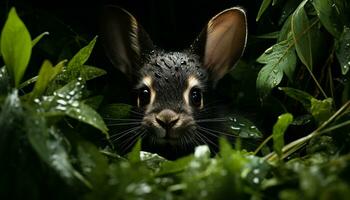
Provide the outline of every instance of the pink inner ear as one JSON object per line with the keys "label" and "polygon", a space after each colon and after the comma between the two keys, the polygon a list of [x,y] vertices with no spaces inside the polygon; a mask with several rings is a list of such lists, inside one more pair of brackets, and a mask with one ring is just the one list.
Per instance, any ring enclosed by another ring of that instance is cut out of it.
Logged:
{"label": "pink inner ear", "polygon": [[224,11],[213,18],[209,22],[207,28],[207,38],[205,47],[204,64],[207,68],[212,74],[214,81],[216,81],[223,77],[234,65],[241,56],[243,52],[246,42],[247,33],[246,22],[246,17],[244,11],[238,8],[231,8],[231,9]]}

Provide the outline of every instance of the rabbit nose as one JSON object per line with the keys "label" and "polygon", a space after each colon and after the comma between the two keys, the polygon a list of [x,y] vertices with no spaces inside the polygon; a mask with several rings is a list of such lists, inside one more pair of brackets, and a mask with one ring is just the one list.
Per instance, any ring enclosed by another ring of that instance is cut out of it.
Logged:
{"label": "rabbit nose", "polygon": [[175,112],[169,109],[164,109],[159,113],[157,114],[156,119],[157,123],[166,130],[168,131],[169,130],[177,123],[179,119],[179,115]]}

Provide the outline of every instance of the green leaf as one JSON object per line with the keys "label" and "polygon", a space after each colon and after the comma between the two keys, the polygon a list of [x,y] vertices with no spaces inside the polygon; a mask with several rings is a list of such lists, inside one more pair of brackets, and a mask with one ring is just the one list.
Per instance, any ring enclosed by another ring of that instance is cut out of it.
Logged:
{"label": "green leaf", "polygon": [[350,28],[346,27],[345,27],[343,32],[340,37],[338,41],[337,39],[336,55],[338,60],[340,64],[341,70],[343,75],[347,74],[348,70],[349,72],[350,64]]}
{"label": "green leaf", "polygon": [[82,75],[82,71],[84,67],[84,63],[88,60],[96,42],[97,37],[95,37],[89,44],[81,49],[80,50],[77,54],[74,55],[72,59],[68,62],[66,72],[67,80],[65,81],[71,81]]}
{"label": "green leaf", "polygon": [[311,99],[313,99],[313,97],[309,94],[301,90],[296,89],[287,87],[280,87],[279,89],[283,91],[285,94],[294,99],[298,101],[309,111],[311,106]]}
{"label": "green leaf", "polygon": [[256,85],[261,97],[262,96],[265,97],[270,91],[280,83],[283,77],[283,73],[285,73],[291,81],[292,79],[296,64],[296,57],[293,46],[288,41],[284,41],[274,45],[265,51],[263,55],[262,55],[256,60],[265,65],[260,71],[258,75]]}
{"label": "green leaf", "polygon": [[237,137],[242,138],[247,138],[252,139],[261,138],[262,136],[262,134],[256,126],[249,120],[241,116],[237,116],[239,115],[230,117],[227,124],[229,128],[230,126],[230,130],[229,132]]}
{"label": "green leaf", "polygon": [[280,158],[282,155],[282,149],[284,145],[284,134],[288,127],[293,121],[293,117],[290,113],[286,113],[279,116],[277,121],[273,127],[273,146],[274,150]]}
{"label": "green leaf", "polygon": [[318,0],[314,1],[311,1],[323,26],[325,27],[327,31],[333,35],[334,37],[339,38],[342,31],[343,25],[341,22],[340,16],[337,11],[335,2],[333,2],[329,0]]}
{"label": "green leaf", "polygon": [[294,13],[293,13],[291,21],[291,27],[297,53],[300,59],[303,63],[306,66],[311,70],[313,66],[313,56],[311,43],[312,43],[311,35],[309,29],[310,31],[310,23],[306,13],[304,9],[304,6],[307,2],[307,0],[304,0],[298,7]]}
{"label": "green leaf", "polygon": [[289,16],[283,25],[280,32],[279,33],[278,42],[281,42],[288,39],[291,36],[289,36],[291,33],[291,22],[292,16]]}
{"label": "green leaf", "polygon": [[62,62],[58,63],[54,68],[52,65],[49,61],[45,60],[39,72],[39,74],[33,90],[31,94],[31,98],[33,99],[43,94],[48,86],[49,83],[62,71],[64,66],[64,62]]}
{"label": "green leaf", "polygon": [[30,34],[24,24],[18,16],[16,12],[15,8],[11,8],[6,22],[2,31],[1,38],[1,53],[3,57],[4,61],[9,73],[14,80],[15,87],[18,87],[26,69],[30,59],[32,47]]}
{"label": "green leaf", "polygon": [[[70,184],[73,184],[75,177],[87,186],[91,188],[91,184],[74,168],[71,162],[68,151],[66,142],[58,130],[53,127],[47,128],[45,120],[41,116],[36,118],[28,118],[27,122],[28,132],[28,138],[32,146],[42,160],[51,167],[66,181]],[[33,123],[37,125],[33,127]]]}
{"label": "green leaf", "polygon": [[131,163],[137,163],[141,161],[140,155],[141,149],[141,141],[139,138],[138,140],[134,146],[133,147],[131,152],[129,153],[128,153],[127,157]]}
{"label": "green leaf", "polygon": [[78,100],[81,98],[82,89],[85,87],[80,80],[76,81],[72,81],[62,88],[54,92],[54,96],[44,98],[42,103],[48,115],[66,115],[82,122],[90,125],[100,130],[108,136],[108,129],[106,125],[100,115],[93,109],[89,106]]}
{"label": "green leaf", "polygon": [[258,12],[256,19],[256,21],[260,21],[259,20],[262,15],[266,10],[269,6],[271,4],[272,0],[263,0],[263,1]]}
{"label": "green leaf", "polygon": [[278,38],[279,34],[279,31],[274,31],[276,32],[273,32],[261,35],[255,36],[256,38],[263,39],[274,39]]}
{"label": "green leaf", "polygon": [[81,70],[82,70],[81,73],[81,77],[85,79],[85,80],[89,80],[105,75],[107,72],[105,70],[92,66],[84,65]]}
{"label": "green leaf", "polygon": [[32,42],[32,47],[34,47],[45,35],[49,35],[49,32],[43,32],[43,33],[36,37]]}
{"label": "green leaf", "polygon": [[314,98],[312,98],[311,101],[311,106],[310,111],[313,116],[318,123],[320,124],[325,121],[332,115],[333,111],[333,100],[332,98],[328,98],[323,100],[318,100]]}
{"label": "green leaf", "polygon": [[193,155],[188,156],[177,159],[176,161],[167,161],[163,163],[162,164],[159,170],[156,175],[158,176],[162,176],[171,174],[175,174],[183,171],[187,168],[189,164],[193,159]]}

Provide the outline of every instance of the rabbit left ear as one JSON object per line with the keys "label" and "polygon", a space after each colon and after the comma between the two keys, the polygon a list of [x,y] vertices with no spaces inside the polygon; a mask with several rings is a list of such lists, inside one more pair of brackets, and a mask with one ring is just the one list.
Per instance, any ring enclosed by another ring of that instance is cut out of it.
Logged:
{"label": "rabbit left ear", "polygon": [[233,7],[222,12],[213,17],[208,23],[192,46],[192,50],[201,57],[204,66],[208,71],[210,75],[210,79],[215,83],[219,80],[230,70],[231,70],[242,55],[247,42],[247,23],[245,11],[241,8],[237,7]]}

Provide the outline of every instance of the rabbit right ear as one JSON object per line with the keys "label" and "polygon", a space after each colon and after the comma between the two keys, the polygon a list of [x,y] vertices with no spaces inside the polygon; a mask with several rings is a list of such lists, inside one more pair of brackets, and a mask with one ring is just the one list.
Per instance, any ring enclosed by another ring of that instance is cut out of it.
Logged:
{"label": "rabbit right ear", "polygon": [[143,29],[138,23],[134,17],[128,12],[120,7],[114,6],[105,6],[102,10],[100,21],[101,34],[101,38],[106,52],[114,67],[115,67],[125,74],[131,79],[135,74],[133,73],[141,67],[141,53],[149,51],[153,49],[153,44],[147,33]]}

